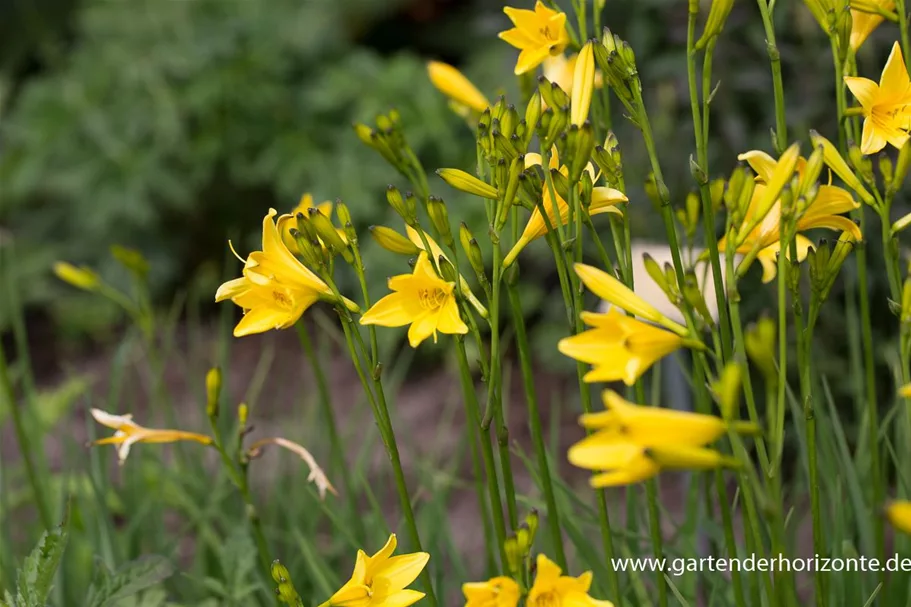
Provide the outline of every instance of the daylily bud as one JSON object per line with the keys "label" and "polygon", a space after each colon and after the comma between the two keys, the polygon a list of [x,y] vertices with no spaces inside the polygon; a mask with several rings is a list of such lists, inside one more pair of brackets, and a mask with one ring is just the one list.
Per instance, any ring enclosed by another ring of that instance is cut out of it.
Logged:
{"label": "daylily bud", "polygon": [[878,161],[880,173],[883,181],[887,188],[890,187],[894,177],[894,166],[889,155],[884,152],[879,155]]}
{"label": "daylily bud", "polygon": [[570,122],[574,125],[580,125],[588,119],[592,96],[594,88],[595,64],[593,53],[593,44],[598,44],[598,40],[587,42],[580,51],[575,64],[574,75],[571,97],[571,115]]}
{"label": "daylily bud", "polygon": [[556,110],[570,104],[570,96],[556,83],[548,80],[542,76],[539,80],[539,91],[548,107]]}
{"label": "daylily bud", "polygon": [[519,119],[517,111],[514,105],[511,104],[506,107],[500,120],[500,128],[502,133],[509,139],[515,133],[515,129],[519,122]]}
{"label": "daylily bud", "polygon": [[481,282],[486,282],[483,254],[477,241],[473,236],[465,223],[461,223],[459,232],[461,245],[467,256],[470,264]]}
{"label": "daylily bud", "polygon": [[911,143],[906,142],[899,152],[892,181],[888,187],[888,192],[893,194],[901,188],[907,175],[909,166],[911,166]]}
{"label": "daylily bud", "polygon": [[496,188],[482,181],[476,177],[464,171],[457,169],[438,169],[436,172],[447,184],[461,191],[488,199],[497,200],[498,194]]}
{"label": "daylily bud", "polygon": [[272,578],[277,583],[276,594],[280,601],[289,605],[302,605],[302,600],[290,579],[290,574],[287,569],[276,559],[272,564],[271,570]]}
{"label": "daylily bud", "polygon": [[457,273],[452,263],[443,255],[439,255],[437,259],[437,266],[439,270],[441,278],[449,282],[454,282],[459,279]]}
{"label": "daylily bud", "polygon": [[516,532],[517,545],[519,552],[522,556],[523,560],[528,553],[531,547],[531,535],[530,530],[527,524],[522,522]]}
{"label": "daylily bud", "polygon": [[504,546],[504,550],[506,554],[507,566],[511,575],[515,576],[520,570],[522,560],[522,556],[518,544],[518,540],[514,535],[505,540]]}
{"label": "daylily bud", "polygon": [[217,418],[219,411],[219,405],[222,382],[222,373],[218,367],[214,367],[207,372],[205,380],[206,392],[206,410],[207,416],[211,419]]}
{"label": "daylily bud", "polygon": [[346,262],[353,263],[354,259],[353,255],[347,244],[339,235],[330,219],[321,213],[315,208],[308,209],[310,222],[323,244],[329,249],[331,253],[337,253],[342,255]]}
{"label": "daylily bud", "polygon": [[78,267],[66,262],[56,262],[52,268],[57,277],[75,287],[89,291],[94,291],[101,285],[101,281],[98,275],[94,271],[89,268],[84,266]]}
{"label": "daylily bud", "polygon": [[903,325],[911,324],[911,277],[908,277],[903,283],[901,307],[901,321]]}
{"label": "daylily bud", "polygon": [[135,276],[141,280],[145,279],[149,270],[149,263],[142,254],[138,251],[118,245],[111,245],[110,250],[112,255],[115,259]]}
{"label": "daylily bud", "polygon": [[646,271],[656,284],[665,294],[669,294],[669,289],[666,277],[661,268],[651,255],[647,254],[643,254],[643,261]]}
{"label": "daylily bud", "polygon": [[863,181],[869,184],[873,182],[872,162],[869,158],[863,155],[860,148],[854,142],[849,142],[849,159],[854,169]]}
{"label": "daylily bud", "polygon": [[699,223],[701,204],[700,196],[696,193],[692,193],[687,197],[685,209],[688,231],[691,239],[694,235]]}
{"label": "daylily bud", "polygon": [[581,187],[580,198],[581,204],[587,213],[591,205],[594,186],[591,174],[587,171],[583,171],[580,180]]}
{"label": "daylily bud", "polygon": [[574,124],[572,128],[577,128],[578,132],[569,155],[569,177],[571,182],[577,182],[589,163],[595,143],[594,138],[594,132],[590,121],[585,121],[581,126],[577,127]]}
{"label": "daylily bud", "polygon": [[708,183],[708,178],[703,168],[697,163],[692,154],[689,156],[689,164],[690,172],[697,184],[701,186]]}
{"label": "daylily bud", "polygon": [[908,213],[894,222],[891,227],[891,234],[894,236],[908,227],[908,225],[911,225],[911,213]]}
{"label": "daylily bud", "polygon": [[238,424],[241,429],[245,429],[247,425],[248,418],[249,412],[249,408],[247,404],[242,402],[238,405],[237,412]]}
{"label": "daylily bud", "polygon": [[797,196],[804,196],[810,199],[807,194],[811,187],[817,183],[819,176],[824,165],[824,146],[818,145],[811,154],[805,165],[804,169],[800,177],[799,184],[796,193]]}
{"label": "daylily bud", "polygon": [[394,253],[406,255],[417,255],[421,249],[410,240],[391,228],[383,226],[370,226],[369,231],[376,242],[384,249]]}
{"label": "daylily bud", "polygon": [[719,178],[712,181],[709,186],[710,192],[710,196],[713,210],[717,211],[720,209],[725,188],[725,181],[723,178]]}
{"label": "daylily bud", "polygon": [[503,198],[498,207],[498,211],[495,226],[497,232],[506,224],[509,216],[509,212],[515,199],[519,185],[519,175],[524,171],[524,157],[521,156],[514,158],[509,168],[509,176],[504,193]]}
{"label": "daylily bud", "polygon": [[504,158],[499,158],[493,168],[493,174],[494,180],[497,186],[498,190],[505,190],[509,180],[509,169],[510,165]]}
{"label": "daylily bud", "polygon": [[734,0],[712,0],[711,6],[702,35],[696,43],[695,47],[698,51],[704,48],[709,44],[720,34],[732,8]]}
{"label": "daylily bud", "polygon": [[557,169],[553,167],[550,171],[553,184],[556,191],[557,195],[565,200],[569,200],[569,193],[570,185],[569,180],[566,175],[565,175]]}
{"label": "daylily bud", "polygon": [[441,198],[434,196],[429,196],[427,203],[427,212],[436,230],[439,234],[444,244],[448,247],[452,247],[454,243],[448,216],[448,212],[445,204]]}
{"label": "daylily bud", "polygon": [[346,204],[343,203],[341,199],[336,199],[334,206],[335,212],[340,222],[343,226],[347,224],[352,223],[352,218],[349,210]]}
{"label": "daylily bud", "polygon": [[524,520],[529,530],[529,547],[533,544],[539,525],[539,515],[536,509],[532,508]]}
{"label": "daylily bud", "polygon": [[818,132],[811,130],[810,133],[812,144],[816,147],[822,146],[825,164],[844,182],[846,186],[855,191],[864,203],[874,206],[876,201],[863,185],[833,144],[827,139],[821,136]]}
{"label": "daylily bud", "polygon": [[712,390],[718,403],[723,419],[730,420],[736,418],[739,405],[739,397],[741,392],[742,370],[741,365],[730,361],[724,368],[719,379],[712,384]]}
{"label": "daylily bud", "polygon": [[413,227],[417,223],[416,212],[416,208],[410,204],[406,204],[406,202],[400,191],[394,185],[389,185],[386,192],[387,200],[391,206],[396,212],[408,225]]}
{"label": "daylily bud", "polygon": [[694,309],[698,312],[708,326],[712,326],[714,322],[712,315],[707,306],[703,294],[700,289],[694,271],[691,269],[684,274],[684,283],[682,293],[684,300]]}
{"label": "daylily bud", "polygon": [[526,147],[530,141],[533,134],[537,128],[542,112],[542,98],[541,93],[537,92],[532,95],[526,108],[525,116],[526,132],[524,137]]}
{"label": "daylily bud", "polygon": [[775,361],[776,329],[777,329],[775,321],[768,317],[764,316],[753,325],[747,329],[744,342],[745,349],[751,361],[758,367],[765,377],[767,382],[774,382],[777,376]]}

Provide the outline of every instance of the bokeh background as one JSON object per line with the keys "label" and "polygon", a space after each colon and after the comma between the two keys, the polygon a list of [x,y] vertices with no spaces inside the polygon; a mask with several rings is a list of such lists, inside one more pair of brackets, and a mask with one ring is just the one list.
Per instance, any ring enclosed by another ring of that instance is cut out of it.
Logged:
{"label": "bokeh background", "polygon": [[[495,37],[509,23],[494,0],[0,0],[0,255],[7,270],[0,292],[0,337],[12,362],[21,361],[26,346],[45,398],[42,426],[49,437],[75,423],[77,438],[85,433],[79,411],[93,392],[106,390],[107,361],[121,351],[128,323],[119,307],[57,281],[50,269],[55,260],[91,265],[111,283],[128,285],[128,274],[110,255],[111,244],[137,248],[149,261],[151,295],[156,306],[169,314],[189,369],[204,371],[213,361],[203,344],[240,312],[213,302],[216,285],[240,271],[226,244],[230,238],[242,254],[257,247],[262,216],[270,207],[289,211],[306,191],[319,200],[343,199],[360,229],[374,295],[382,293],[386,276],[403,272],[404,261],[378,248],[367,235],[366,227],[380,223],[401,230],[403,224],[385,202],[386,184],[405,185],[377,154],[360,143],[350,126],[394,107],[400,111],[409,141],[430,173],[439,166],[472,169],[475,151],[471,132],[426,78],[425,61],[436,58],[456,65],[487,94],[517,97],[512,72],[516,51]],[[687,3],[682,0],[607,0],[604,22],[632,44],[636,55],[668,185],[678,205],[693,186],[687,162],[693,146],[684,60]],[[755,148],[771,150],[771,83],[762,28],[754,2],[737,2],[717,47],[714,74],[720,86],[712,102],[711,173],[716,178],[731,172],[739,152]],[[792,137],[805,138],[810,127],[830,136],[834,133],[834,95],[827,41],[801,2],[779,2],[775,9]],[[557,383],[572,367],[556,353],[555,342],[566,333],[560,301],[546,295],[557,285],[546,247],[540,241],[523,252],[523,300],[539,365]],[[273,410],[291,409],[286,398],[303,389],[299,360],[271,342],[248,337],[233,367],[250,371],[230,379],[237,395],[256,396]],[[850,339],[858,339],[849,295],[837,288],[816,332],[826,358],[820,362],[854,437],[852,379],[847,373]],[[623,150],[635,237],[660,239],[662,226],[643,188],[647,167],[640,137],[615,106],[614,124]],[[440,348],[427,344],[401,365],[401,381],[413,387],[417,425],[430,414],[447,362]],[[431,188],[448,202],[451,217],[483,235],[483,210],[476,200],[453,191],[431,174]],[[870,248],[876,344],[892,340],[879,252]],[[857,59],[861,75],[877,75],[897,31],[887,23],[866,43]],[[775,305],[754,274],[743,290],[748,315],[753,317]],[[201,375],[166,375],[189,409],[201,386]],[[891,390],[893,361],[877,356],[883,392]],[[23,343],[12,332],[14,310],[22,310],[29,336]],[[5,467],[16,463],[10,432],[0,434]],[[387,349],[396,350],[404,334],[382,330]],[[68,452],[51,446],[50,467]],[[0,401],[0,425],[6,423],[9,403]],[[27,516],[27,502],[4,512]],[[846,266],[844,284],[851,285],[856,271]],[[264,344],[277,348],[264,363]],[[908,211],[903,200],[895,206],[897,215]]]}

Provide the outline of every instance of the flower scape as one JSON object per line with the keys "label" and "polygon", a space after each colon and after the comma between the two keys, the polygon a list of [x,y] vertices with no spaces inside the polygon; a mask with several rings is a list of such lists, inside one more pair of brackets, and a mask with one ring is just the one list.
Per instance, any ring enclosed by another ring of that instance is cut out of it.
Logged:
{"label": "flower scape", "polygon": [[[193,558],[212,563],[225,577],[183,578],[194,604],[344,607],[589,607],[906,605],[909,570],[702,569],[674,577],[661,563],[709,556],[787,561],[801,557],[911,559],[911,488],[906,473],[911,451],[911,287],[903,231],[911,222],[903,186],[911,162],[908,9],[902,0],[808,0],[795,4],[761,0],[738,16],[765,45],[753,60],[767,79],[749,89],[772,111],[771,138],[723,155],[708,152],[710,142],[726,137],[720,116],[738,88],[713,79],[734,0],[690,1],[666,9],[687,17],[686,46],[673,56],[688,76],[693,150],[666,150],[658,138],[654,64],[638,64],[634,49],[653,42],[616,34],[623,2],[542,1],[504,8],[499,33],[512,68],[495,89],[477,86],[454,65],[429,59],[425,73],[465,136],[449,145],[473,141],[469,166],[426,167],[408,140],[409,121],[394,109],[350,133],[389,165],[391,184],[382,195],[398,225],[365,226],[344,200],[321,202],[311,194],[257,212],[258,250],[223,243],[240,263],[212,294],[234,338],[255,344],[259,334],[297,334],[305,361],[309,413],[300,423],[318,430],[305,448],[291,424],[260,439],[247,403],[228,408],[229,376],[216,366],[205,375],[205,430],[195,431],[195,418],[168,414],[163,429],[140,426],[132,417],[157,420],[164,409],[142,407],[114,413],[90,405],[91,473],[60,486],[47,487],[35,472],[6,357],[0,358],[5,401],[14,419],[32,498],[36,514],[50,531],[10,586],[12,563],[0,560],[6,607],[45,605],[57,565],[65,578],[64,537],[98,536],[99,574],[85,605],[171,605],[167,592],[130,604],[113,587],[145,589],[168,577],[173,567],[112,569],[123,547],[111,540],[113,513],[141,548],[144,533],[170,533],[162,499],[182,514],[199,543]],[[122,308],[150,360],[164,358],[162,323],[142,290],[151,262],[119,248],[114,255],[140,287],[123,291],[94,269],[60,261],[52,269],[62,281]],[[826,117],[787,115],[785,99],[802,93],[786,87],[776,35],[793,20],[830,44],[831,56],[817,62],[833,72]],[[397,402],[398,383],[443,359],[456,377],[420,405],[439,426],[407,424]],[[182,481],[155,477],[158,489],[124,501],[105,483],[104,446],[113,446],[124,486],[139,486],[162,460],[183,471]],[[329,364],[353,370],[364,412],[349,416],[331,393]],[[672,262],[643,258],[644,273],[634,273],[633,238],[662,234]],[[843,336],[816,332],[836,300],[850,302]],[[459,443],[452,461],[415,453],[415,439]],[[447,523],[446,500],[455,489],[474,494],[471,512]],[[371,292],[379,248],[397,264],[382,293]],[[283,383],[264,361],[245,399]],[[279,475],[270,446],[303,464],[308,476]],[[662,167],[688,161],[693,182],[666,184]],[[832,368],[827,348],[850,349],[854,369]],[[851,379],[853,403],[834,403],[831,383]],[[547,309],[560,318],[540,337],[527,329]],[[571,377],[556,390],[542,391],[542,370]],[[892,335],[873,337],[871,317],[888,316]],[[888,56],[863,55],[880,35],[892,43]],[[880,263],[887,278],[873,285],[867,272]],[[417,371],[390,365],[396,357],[414,359]],[[483,215],[480,228],[449,218]],[[374,443],[387,457],[365,465]],[[657,565],[638,569],[623,564],[642,557]],[[879,359],[888,361],[892,377],[875,374]],[[709,303],[699,286],[708,281],[715,287]],[[208,512],[230,512],[213,524]]]}

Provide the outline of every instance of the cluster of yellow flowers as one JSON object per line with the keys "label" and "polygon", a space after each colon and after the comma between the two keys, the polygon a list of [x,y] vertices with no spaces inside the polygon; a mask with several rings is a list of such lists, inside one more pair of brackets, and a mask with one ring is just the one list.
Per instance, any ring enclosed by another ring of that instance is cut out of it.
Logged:
{"label": "cluster of yellow flowers", "polygon": [[[454,188],[493,202],[488,209],[495,241],[494,281],[488,283],[479,246],[464,225],[458,237],[491,305],[496,299],[500,281],[529,243],[551,237],[576,221],[576,239],[595,214],[623,216],[626,203],[616,138],[611,134],[597,147],[589,119],[594,91],[608,83],[629,109],[641,102],[631,51],[612,34],[582,44],[577,55],[563,55],[571,40],[564,14],[537,2],[533,10],[505,8],[514,26],[499,36],[520,51],[514,73],[521,76],[542,68],[543,74],[521,120],[516,109],[500,101],[494,104],[455,67],[435,61],[428,64],[429,79],[451,100],[454,110],[478,124],[478,146],[492,167],[490,182],[457,169],[440,169],[439,176]],[[804,233],[817,227],[835,231],[844,249],[827,259],[837,270],[852,245],[863,240],[861,230],[846,214],[877,201],[832,143],[813,132],[813,152],[805,159],[795,143],[775,157],[756,149],[738,155],[741,165],[724,184],[722,198],[728,215],[726,232],[717,244],[738,278],[757,260],[765,283],[777,278],[782,261],[801,262],[813,255],[814,245]],[[357,236],[347,207],[342,202],[316,204],[308,193],[288,215],[270,209],[262,221],[262,249],[241,258],[242,275],[219,286],[215,300],[231,301],[244,311],[233,333],[238,337],[292,327],[318,300],[334,305],[345,320],[362,308],[339,292],[332,273],[337,257],[354,268],[365,283]],[[590,486],[600,488],[641,483],[668,469],[738,468],[745,463],[711,446],[723,436],[761,435],[759,425],[735,420],[732,410],[717,416],[634,404],[610,389],[603,392],[604,411],[582,414],[579,424],[591,433],[568,450],[568,460],[591,473]],[[476,333],[475,314],[488,319],[488,311],[462,276],[445,205],[426,191],[414,196],[390,186],[386,198],[405,222],[405,233],[378,225],[370,233],[387,250],[416,258],[411,272],[388,279],[389,293],[371,305],[365,289],[361,326],[408,327],[407,340],[414,349],[431,337]],[[688,314],[684,325],[672,320],[609,272],[581,263],[581,242],[553,242],[556,251],[579,245],[577,261],[560,278],[573,287],[583,285],[612,307],[602,314],[576,308],[577,332],[559,341],[558,351],[590,368],[583,381],[634,385],[659,361],[684,347],[701,357],[709,348],[702,342],[701,326]],[[533,584],[528,578],[532,568],[462,587],[468,607],[530,607],[609,607],[611,603],[590,598],[591,572],[571,578],[544,554],[537,555]],[[906,147],[911,129],[911,82],[897,42],[877,83],[857,76],[843,80],[861,106],[850,111],[864,117],[860,155],[874,154],[888,145]],[[372,557],[359,550],[351,579],[323,605],[341,607],[407,607],[425,596],[407,588],[425,568],[430,555],[423,552],[393,556],[397,540],[395,535]],[[131,418],[92,410],[96,421],[117,431],[95,444],[116,444],[121,462],[136,442],[192,441],[219,447],[217,438],[190,432],[141,428]],[[409,178],[424,179],[424,171],[404,151],[394,113],[373,129],[359,124],[357,135]],[[895,11],[895,2],[868,0],[852,10],[851,47],[856,50],[876,26]],[[705,309],[702,292],[686,291],[681,267],[676,278],[659,270],[650,273],[677,308]],[[514,206],[530,210],[529,219],[511,249],[500,260],[499,233]],[[268,443],[289,448],[307,461],[322,493],[333,488],[304,448],[277,437],[254,444],[251,456]],[[94,291],[100,280],[89,270],[60,264],[57,274],[74,285]],[[886,515],[899,528],[911,531],[911,503],[893,502]],[[415,209],[419,198],[443,247],[422,228]],[[830,9],[825,0],[807,1],[825,29]],[[540,153],[527,151],[535,132],[540,139]],[[845,187],[830,184],[834,173]],[[491,307],[491,328],[498,321]]]}

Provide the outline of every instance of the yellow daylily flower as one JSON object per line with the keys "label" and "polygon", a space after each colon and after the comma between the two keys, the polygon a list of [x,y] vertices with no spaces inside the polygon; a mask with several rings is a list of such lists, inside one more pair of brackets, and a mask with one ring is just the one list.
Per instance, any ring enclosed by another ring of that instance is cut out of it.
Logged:
{"label": "yellow daylily flower", "polygon": [[462,585],[462,590],[466,600],[465,607],[517,607],[520,596],[520,589],[517,583],[511,577],[499,576],[483,582],[466,583]]}
{"label": "yellow daylily flower", "polygon": [[[474,294],[465,278],[460,273],[459,278],[462,295],[467,299],[483,318],[487,318],[488,312],[482,303]],[[430,253],[436,262],[442,257],[447,261],[451,262],[440,246],[428,233],[424,232],[424,236],[430,248]],[[406,233],[410,241],[421,251],[426,251],[424,241],[419,232],[407,224],[405,226]]]}
{"label": "yellow daylily flower", "polygon": [[576,263],[573,268],[586,287],[607,302],[644,319],[658,324],[681,336],[686,336],[690,333],[687,328],[669,319],[654,307],[613,276],[595,267],[580,263]]}
{"label": "yellow daylily flower", "polygon": [[181,441],[194,441],[206,445],[212,444],[213,439],[208,436],[191,432],[168,429],[151,429],[140,426],[133,421],[131,414],[123,415],[115,415],[93,408],[89,411],[97,423],[116,430],[113,436],[96,440],[91,445],[117,445],[118,463],[123,464],[129,454],[132,445],[138,443],[167,443]]}
{"label": "yellow daylily flower", "polygon": [[569,36],[566,30],[566,14],[550,9],[538,0],[533,10],[519,9],[505,6],[504,11],[516,27],[499,33],[500,38],[521,51],[515,68],[515,74],[520,75],[534,69],[548,57],[562,53],[569,42]]}
{"label": "yellow daylily flower", "polygon": [[442,280],[436,273],[424,251],[419,256],[412,274],[401,275],[389,278],[388,285],[393,292],[376,302],[360,319],[360,323],[366,325],[372,324],[389,327],[398,327],[410,324],[408,336],[411,347],[416,348],[427,338],[432,335],[436,343],[438,332],[449,334],[464,334],[468,332],[468,328],[460,317],[455,295],[455,283]]}
{"label": "yellow daylily flower", "polygon": [[612,431],[607,430],[593,434],[572,446],[568,452],[568,459],[575,466],[597,472],[588,480],[592,488],[606,488],[638,483],[657,476],[663,469],[712,469],[722,467],[737,467],[737,459],[725,456],[711,448],[683,445],[665,445],[646,447]]}
{"label": "yellow daylily flower", "polygon": [[[804,260],[813,244],[802,232],[815,228],[825,228],[847,233],[856,241],[862,240],[860,229],[851,219],[842,215],[860,207],[860,205],[847,190],[836,186],[820,185],[816,197],[797,220],[796,243],[799,263]],[[763,269],[762,281],[767,284],[777,276],[777,257],[780,247],[781,202],[777,200],[750,232],[738,235],[739,244],[735,248],[735,253],[748,254],[756,247],[760,247],[757,257]],[[775,171],[778,162],[764,152],[754,150],[737,156],[739,160],[746,160],[756,174],[757,184],[754,189],[744,220],[745,227],[755,222],[765,205],[768,183]],[[728,248],[728,235],[719,240],[719,252],[726,252]],[[802,175],[806,162],[805,158],[798,158],[797,174]],[[791,252],[789,247],[784,253],[789,260]]]}
{"label": "yellow daylily flower", "polygon": [[909,135],[907,131],[911,128],[911,82],[904,61],[899,43],[895,42],[883,71],[878,85],[870,79],[858,77],[845,77],[845,83],[862,106],[864,118],[861,146],[861,152],[866,155],[875,153],[883,149],[888,143],[899,149],[907,142]]}
{"label": "yellow daylily flower", "polygon": [[490,105],[488,99],[456,68],[448,64],[437,61],[429,61],[427,65],[428,74],[433,85],[450,99],[454,103],[477,112],[484,112]]}
{"label": "yellow daylily flower", "polygon": [[570,123],[574,125],[582,125],[588,118],[594,88],[595,74],[595,62],[593,52],[592,42],[588,42],[581,48],[575,68],[573,84],[571,91],[571,102]]}
{"label": "yellow daylily flower", "polygon": [[897,529],[907,534],[911,534],[911,501],[900,500],[893,501],[886,506],[885,511],[886,516],[890,523]]}
{"label": "yellow daylily flower", "polygon": [[[565,92],[569,93],[573,90],[574,76],[578,54],[573,54],[568,56],[564,54],[561,54],[549,57],[542,62],[542,72],[544,77],[549,81],[555,83]],[[596,69],[593,84],[595,88],[601,88],[603,85],[603,75]]]}
{"label": "yellow daylily flower", "polygon": [[586,324],[594,328],[561,340],[558,344],[558,351],[571,358],[594,366],[584,377],[585,382],[607,382],[622,381],[627,385],[632,385],[656,362],[684,345],[684,340],[677,334],[638,320],[625,314],[616,308],[612,308],[605,314],[582,312],[581,317]]}
{"label": "yellow daylily flower", "polygon": [[526,607],[613,607],[613,602],[595,599],[588,595],[593,577],[591,570],[577,577],[563,575],[560,567],[545,555],[539,553],[536,562],[536,577],[525,603]]}
{"label": "yellow daylily flower", "polygon": [[[559,212],[559,219],[555,213],[553,200],[549,187],[545,186],[542,195],[542,203],[534,208],[520,238],[504,258],[503,267],[508,268],[527,244],[540,237],[545,236],[548,230],[548,225],[540,211],[540,206],[544,207],[550,225],[555,229],[566,224],[569,220],[570,208],[566,200],[555,191],[556,205]],[[629,200],[622,192],[612,188],[599,186],[593,188],[591,203],[588,210],[589,216],[606,213],[623,214],[618,205]],[[561,164],[555,147],[549,159],[550,169],[558,169],[563,175],[568,175],[569,168]],[[525,168],[542,164],[542,157],[536,153],[525,154]],[[590,162],[585,168],[595,182],[598,176]]]}
{"label": "yellow daylily flower", "polygon": [[358,550],[355,567],[350,579],[326,602],[320,607],[408,607],[424,597],[425,593],[405,588],[417,578],[429,560],[429,553],[422,552],[393,556],[397,543],[396,537],[393,533],[383,548],[369,558],[363,550]]}
{"label": "yellow daylily flower", "polygon": [[[872,32],[884,21],[884,17],[878,14],[864,11],[856,10],[851,8],[852,26],[850,36],[850,47],[856,52]],[[870,4],[874,7],[878,7],[886,11],[895,11],[895,0],[865,0],[864,4]]]}
{"label": "yellow daylily flower", "polygon": [[628,401],[614,391],[606,390],[601,394],[606,411],[584,414],[579,419],[582,426],[591,430],[608,431],[621,435],[625,439],[650,448],[673,445],[684,446],[703,446],[715,441],[725,433],[729,427],[741,434],[756,434],[760,432],[759,427],[752,423],[736,421],[729,423],[716,416],[704,414],[638,405]]}
{"label": "yellow daylily flower", "polygon": [[[250,253],[245,262],[242,277],[228,281],[221,285],[216,294],[216,303],[229,299],[244,310],[244,316],[234,329],[234,336],[238,337],[292,326],[314,302],[320,299],[335,302],[336,298],[329,286],[298,260],[285,244],[274,219],[277,213],[271,208],[263,221],[262,246],[264,250]],[[344,305],[353,311],[359,310],[355,303],[343,298]],[[279,218],[279,224],[291,216],[285,215]]]}

